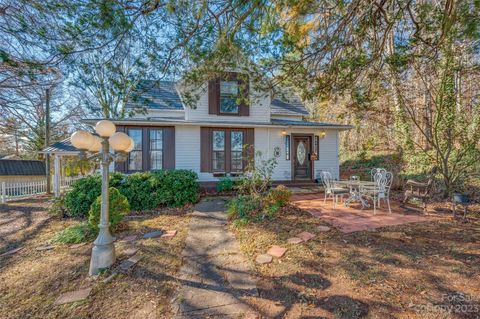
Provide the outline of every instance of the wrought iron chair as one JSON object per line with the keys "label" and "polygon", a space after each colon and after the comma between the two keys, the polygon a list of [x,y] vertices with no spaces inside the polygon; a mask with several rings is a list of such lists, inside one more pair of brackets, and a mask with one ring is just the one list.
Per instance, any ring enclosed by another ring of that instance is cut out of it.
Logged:
{"label": "wrought iron chair", "polygon": [[326,201],[327,197],[332,197],[333,201],[333,205],[335,209],[336,208],[336,204],[338,201],[338,197],[342,197],[343,200],[343,195],[351,193],[348,189],[340,187],[338,187],[335,183],[331,173],[327,171],[322,171],[321,175],[323,184],[324,184],[325,190],[324,204],[326,204]]}
{"label": "wrought iron chair", "polygon": [[374,215],[376,212],[377,204],[380,209],[381,200],[387,203],[389,213],[391,213],[390,200],[389,202],[390,191],[393,180],[393,174],[387,171],[383,172],[384,171],[377,171],[373,177],[374,185],[373,187],[369,186],[364,186],[361,191],[365,196],[369,197],[373,200],[374,208]]}
{"label": "wrought iron chair", "polygon": [[387,172],[387,170],[383,168],[375,168],[371,169],[370,173],[371,177],[371,181],[374,181],[375,175],[378,173],[382,173],[380,174],[385,175]]}

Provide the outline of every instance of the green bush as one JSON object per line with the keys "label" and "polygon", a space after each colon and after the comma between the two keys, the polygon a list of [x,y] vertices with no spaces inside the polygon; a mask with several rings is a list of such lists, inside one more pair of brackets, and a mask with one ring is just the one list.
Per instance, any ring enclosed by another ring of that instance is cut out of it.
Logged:
{"label": "green bush", "polygon": [[179,207],[189,203],[197,202],[199,197],[199,190],[198,175],[194,172],[190,170],[163,170],[152,172],[156,194],[156,195],[160,204],[170,207]]}
{"label": "green bush", "polygon": [[154,180],[150,172],[140,173],[135,173],[127,176],[126,180],[123,182],[119,188],[120,192],[127,197],[129,203],[132,210],[138,211],[145,210],[149,210],[155,208],[159,205],[158,199],[155,192],[154,186]]}
{"label": "green bush", "polygon": [[93,231],[86,222],[82,222],[82,223],[71,226],[63,230],[56,234],[53,238],[52,243],[59,244],[75,244],[92,240],[95,235]]}
{"label": "green bush", "polygon": [[[85,177],[74,182],[70,191],[65,195],[64,202],[64,206],[66,210],[66,215],[70,217],[84,217],[88,214],[90,207],[95,200],[101,193],[101,176],[97,174]],[[115,172],[110,174],[109,186],[119,188],[121,184],[125,182],[125,175],[121,173]]]}
{"label": "green bush", "polygon": [[92,175],[78,180],[74,182],[70,191],[65,195],[64,204],[67,211],[67,216],[72,217],[82,217],[86,216],[89,210],[91,205],[95,200],[101,193],[101,177],[98,175]]}
{"label": "green bush", "polygon": [[[128,201],[126,197],[119,192],[116,188],[110,186],[109,191],[109,215],[110,229],[113,233],[116,229],[116,226],[123,220],[124,215],[128,214],[130,210],[130,206]],[[98,233],[98,225],[100,221],[101,203],[101,195],[93,202],[89,211],[89,216],[88,220],[89,226],[93,229],[95,233]]]}
{"label": "green bush", "polygon": [[[139,211],[153,209],[161,205],[172,207],[178,207],[198,200],[199,183],[197,174],[192,171],[186,170],[162,170],[153,172],[135,173],[130,175],[126,175],[119,173],[112,173],[110,176],[110,187],[114,187],[118,189],[120,193],[126,196],[132,210]],[[74,183],[71,190],[65,195],[65,207],[67,211],[67,215],[73,217],[83,217],[87,215],[91,205],[101,193],[101,178],[97,175],[93,175],[81,179]]]}
{"label": "green bush", "polygon": [[234,220],[240,220],[244,223],[261,218],[262,207],[262,203],[260,198],[256,196],[248,195],[242,195],[232,199],[227,202],[227,212],[230,218]]}
{"label": "green bush", "polygon": [[220,178],[216,185],[216,188],[217,192],[231,191],[234,187],[234,182],[231,178],[227,177],[224,177]]}
{"label": "green bush", "polygon": [[283,185],[280,185],[275,188],[270,190],[265,200],[269,203],[277,205],[281,207],[285,206],[288,202],[292,194],[291,192],[287,187]]}

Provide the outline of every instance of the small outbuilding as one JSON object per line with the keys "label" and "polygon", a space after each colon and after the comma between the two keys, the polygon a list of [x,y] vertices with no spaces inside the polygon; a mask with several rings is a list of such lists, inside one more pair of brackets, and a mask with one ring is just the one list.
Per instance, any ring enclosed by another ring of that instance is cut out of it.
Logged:
{"label": "small outbuilding", "polygon": [[22,160],[0,159],[0,182],[17,181],[21,182],[43,180],[46,176],[46,169],[44,161],[34,160]]}

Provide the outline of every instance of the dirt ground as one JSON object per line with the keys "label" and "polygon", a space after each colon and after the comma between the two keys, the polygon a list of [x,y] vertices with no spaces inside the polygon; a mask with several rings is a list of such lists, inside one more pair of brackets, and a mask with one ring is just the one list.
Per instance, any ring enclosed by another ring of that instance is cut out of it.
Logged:
{"label": "dirt ground", "polygon": [[[315,228],[319,225],[327,225],[322,220],[294,207],[288,207],[273,220],[249,224],[240,228],[233,228],[244,252],[254,265],[256,256],[266,252],[271,245],[279,245],[288,249],[283,258],[275,259],[271,264],[263,265],[256,264],[255,270],[259,278],[258,285],[260,297],[250,301],[266,316],[284,318],[480,318],[480,222],[477,215],[471,217],[469,224],[448,218],[439,221],[390,227],[377,230],[345,234],[333,229],[327,232],[320,232]],[[307,231],[316,234],[315,238],[300,244],[288,244],[287,239],[303,231]]]}
{"label": "dirt ground", "polygon": [[[333,229],[327,232],[319,232],[315,226],[326,225],[322,220],[296,208],[288,207],[271,220],[232,229],[235,233],[243,251],[253,264],[260,296],[247,299],[247,303],[268,318],[480,318],[480,221],[477,215],[471,215],[469,224],[448,218],[433,222],[390,227],[377,230],[345,234]],[[87,278],[91,245],[74,248],[63,245],[44,251],[36,251],[37,247],[46,245],[56,232],[79,221],[48,218],[47,209],[49,205],[45,198],[0,205],[0,254],[20,247],[24,248],[13,255],[0,257],[0,318],[168,318],[172,317],[171,298],[178,287],[177,272],[182,262],[181,255],[185,240],[190,208],[171,210],[160,210],[151,215],[127,220],[128,229],[117,234],[118,239],[135,233],[140,235],[155,229],[175,229],[180,232],[171,240],[149,239],[134,242],[142,258],[130,273],[120,274],[108,283],[101,282],[111,273],[105,273],[94,281]],[[58,306],[53,305],[56,298],[62,293],[92,286],[91,295],[84,301]],[[286,255],[266,265],[255,264],[255,258],[276,244],[288,248]],[[303,231],[313,232],[317,236],[304,244],[287,244],[286,240]],[[127,258],[125,251],[131,244],[119,242],[117,248],[119,262]]]}
{"label": "dirt ground", "polygon": [[[47,210],[49,205],[45,198],[0,205],[0,254],[20,247],[24,248],[14,254],[0,257],[0,318],[167,318],[171,316],[170,299],[178,284],[175,276],[181,264],[181,254],[184,244],[189,216],[185,213],[192,208],[162,210],[142,218],[128,219],[128,229],[117,234],[117,239],[134,234],[143,234],[155,229],[169,230],[176,229],[179,233],[172,239],[144,239],[129,243],[116,242],[117,263],[127,258],[125,251],[132,246],[139,249],[138,253],[142,258],[131,271],[117,276],[107,284],[102,281],[111,274],[107,272],[94,281],[87,278],[91,245],[87,244],[80,247],[61,245],[47,251],[36,251],[37,247],[46,245],[55,233],[79,221],[48,218]],[[93,288],[90,296],[84,301],[57,306],[52,305],[56,298],[62,293],[89,287]]]}

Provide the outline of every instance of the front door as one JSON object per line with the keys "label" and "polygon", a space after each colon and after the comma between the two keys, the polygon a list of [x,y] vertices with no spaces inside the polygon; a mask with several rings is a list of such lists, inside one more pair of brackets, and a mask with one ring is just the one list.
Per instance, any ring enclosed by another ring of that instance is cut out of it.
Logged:
{"label": "front door", "polygon": [[311,148],[311,136],[293,136],[293,176],[294,180],[311,180],[311,170],[312,170],[310,158]]}

